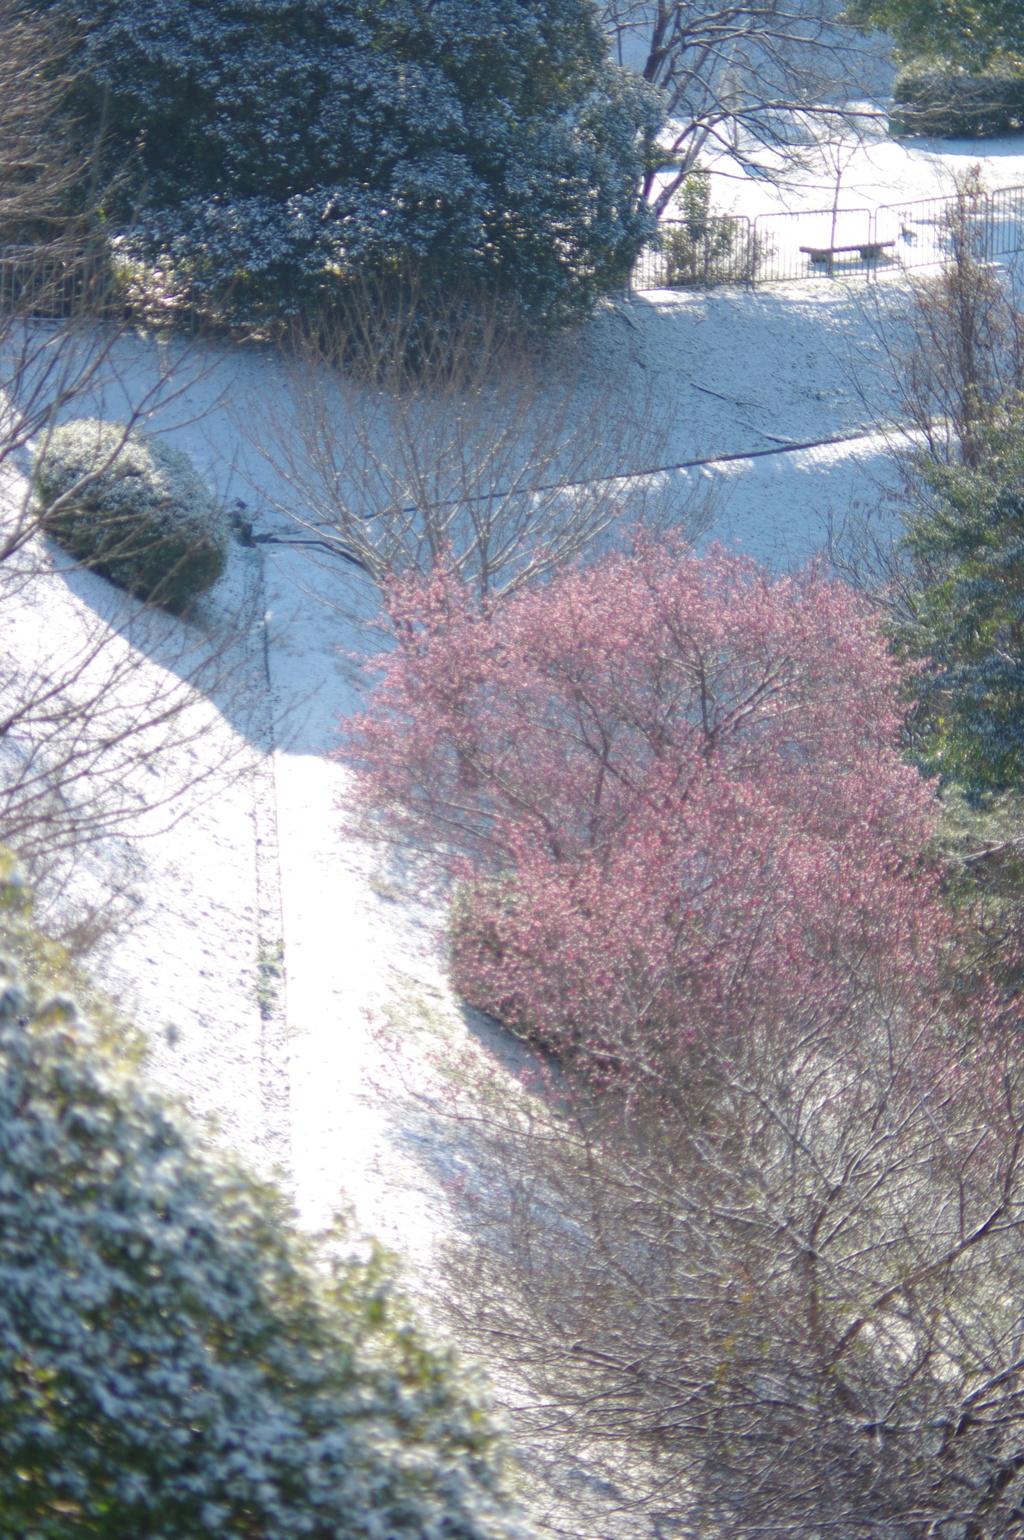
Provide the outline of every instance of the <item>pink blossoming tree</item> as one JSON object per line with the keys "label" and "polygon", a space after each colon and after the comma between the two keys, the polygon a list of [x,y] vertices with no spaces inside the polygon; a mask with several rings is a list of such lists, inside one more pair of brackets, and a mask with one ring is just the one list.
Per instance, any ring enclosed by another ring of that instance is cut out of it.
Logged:
{"label": "pink blossoming tree", "polygon": [[793,1031],[828,1020],[834,1030],[883,995],[889,1009],[932,977],[945,926],[934,875],[921,856],[934,819],[934,794],[898,754],[900,673],[862,600],[815,569],[777,578],[719,547],[702,559],[684,549],[649,543],[483,610],[449,577],[391,590],[396,642],[369,710],[352,728],[345,752],[358,765],[363,803],[387,808],[390,825],[431,845],[456,877],[453,932],[456,981],[468,1000],[601,1077],[657,1082],[686,1042],[729,1039],[760,1024],[788,1022]]}
{"label": "pink blossoming tree", "polygon": [[932,790],[899,756],[901,676],[861,599],[817,570],[775,578],[737,556],[646,545],[482,608],[451,578],[391,590],[396,641],[370,709],[349,737],[366,807],[437,853],[454,876],[454,972],[465,997],[557,1053],[559,1070],[523,1085],[479,1055],[453,1064],[450,1116],[473,1168],[447,1259],[449,1308],[460,1337],[483,1350],[511,1387],[517,1441],[542,1470],[554,1444],[602,1479],[640,1533],[696,1534],[737,1539],[1012,1540],[1024,1513],[1024,1087],[1018,1005],[971,976],[952,990],[959,936],[926,853],[936,807]]}

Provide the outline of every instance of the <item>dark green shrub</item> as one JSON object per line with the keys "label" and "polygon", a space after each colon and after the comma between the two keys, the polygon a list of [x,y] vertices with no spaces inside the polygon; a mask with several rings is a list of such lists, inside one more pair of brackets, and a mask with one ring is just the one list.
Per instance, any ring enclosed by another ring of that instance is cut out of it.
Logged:
{"label": "dark green shrub", "polygon": [[111,214],[125,253],[162,272],[173,288],[230,319],[263,321],[320,305],[348,281],[414,266],[440,287],[488,285],[545,319],[570,319],[624,280],[654,220],[638,192],[646,139],[656,133],[663,113],[655,95],[635,74],[611,64],[593,0],[371,0],[164,0],[157,6],[137,0],[46,1],[80,36],[81,115],[128,168]]}
{"label": "dark green shrub", "polygon": [[922,135],[945,138],[986,138],[1024,130],[1024,75],[997,70],[973,75],[962,69],[910,66],[899,74],[894,86],[890,133],[895,137]]}
{"label": "dark green shrub", "polygon": [[[33,933],[24,898],[0,850],[0,1534],[30,1540],[443,1540],[506,1540],[519,1532],[503,1500],[495,1433],[478,1390],[448,1355],[429,1348],[413,1323],[380,1254],[323,1264],[294,1228],[282,1197],[203,1141],[184,1115],[157,1096],[65,997],[51,995],[55,962]],[[31,971],[42,957],[43,980]]]}
{"label": "dark green shrub", "polygon": [[866,33],[876,29],[889,34],[895,45],[896,57],[903,60],[942,61],[978,72],[1001,60],[1020,60],[1024,37],[1024,15],[1019,0],[848,0],[839,19]]}
{"label": "dark green shrub", "polygon": [[726,283],[754,282],[762,264],[763,254],[757,238],[746,221],[711,213],[710,179],[707,173],[698,171],[687,177],[681,189],[683,216],[680,221],[663,226],[660,237],[666,265],[666,286],[671,287],[706,287]]}
{"label": "dark green shrub", "polygon": [[946,464],[922,458],[919,468],[923,487],[922,506],[910,516],[904,545],[909,565],[903,616],[895,630],[896,647],[923,664],[913,683],[918,706],[910,721],[913,753],[923,769],[967,790],[972,796],[1024,787],[1024,403],[1011,396],[986,424],[975,427],[974,465]]}
{"label": "dark green shrub", "polygon": [[139,597],[179,614],[199,594],[212,587],[224,570],[229,526],[183,452],[150,435],[93,419],[80,419],[52,430],[34,457],[33,476],[43,527],[88,567]]}

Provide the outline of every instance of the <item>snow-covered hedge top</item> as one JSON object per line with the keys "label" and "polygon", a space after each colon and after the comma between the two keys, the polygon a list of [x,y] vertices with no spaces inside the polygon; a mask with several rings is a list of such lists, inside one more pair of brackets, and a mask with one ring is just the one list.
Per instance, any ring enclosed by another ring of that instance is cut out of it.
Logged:
{"label": "snow-covered hedge top", "polygon": [[184,1116],[148,1089],[131,1065],[104,1047],[71,1002],[16,976],[10,950],[29,956],[22,890],[0,873],[0,1081],[0,1511],[4,1533],[58,1540],[174,1540],[257,1535],[263,1540],[507,1540],[519,1531],[503,1502],[494,1430],[478,1389],[445,1353],[430,1349],[416,1329],[380,1255],[323,1268],[294,1229],[282,1197],[204,1142]]}
{"label": "snow-covered hedge top", "polygon": [[133,169],[124,183],[124,250],[168,270],[196,295],[214,294],[235,315],[289,311],[336,288],[339,278],[389,270],[405,261],[428,266],[446,283],[491,281],[542,313],[574,313],[625,277],[653,221],[637,192],[646,144],[660,123],[661,106],[642,80],[610,63],[594,0],[290,0],[86,0],[47,0],[80,37],[85,111],[89,96],[112,152]]}
{"label": "snow-covered hedge top", "polygon": [[42,523],[77,559],[132,593],[179,613],[222,576],[230,530],[223,510],[212,499],[184,453],[159,438],[109,422],[83,418],[51,429],[33,457],[33,475]]}
{"label": "snow-covered hedge top", "polygon": [[[69,494],[104,517],[119,514],[144,517],[156,525],[225,546],[231,533],[224,510],[212,498],[193,467],[188,455],[163,439],[139,430],[128,431],[122,424],[85,417],[53,428],[35,453],[33,469],[37,492],[46,506]],[[74,497],[81,485],[83,497]]]}

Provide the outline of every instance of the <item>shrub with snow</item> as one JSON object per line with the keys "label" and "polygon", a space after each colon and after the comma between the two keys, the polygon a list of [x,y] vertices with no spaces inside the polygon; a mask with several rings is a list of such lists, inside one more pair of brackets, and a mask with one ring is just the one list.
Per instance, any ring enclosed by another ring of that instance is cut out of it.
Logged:
{"label": "shrub with snow", "polygon": [[666,282],[668,287],[705,287],[717,284],[754,281],[766,256],[763,239],[752,232],[747,223],[712,211],[709,173],[698,170],[685,177],[678,198],[683,217],[677,225],[662,229],[661,246],[666,256]]}
{"label": "shrub with snow", "polygon": [[938,68],[915,64],[902,70],[894,82],[890,132],[895,137],[919,135],[947,138],[969,137],[982,138],[1006,135],[1024,129],[1024,73],[1003,68],[976,74],[950,67]]}
{"label": "shrub with snow", "polygon": [[21,891],[11,880],[0,851],[0,1137],[0,1526],[5,1534],[59,1540],[173,1540],[241,1536],[286,1540],[493,1540],[519,1533],[502,1497],[495,1433],[480,1394],[449,1356],[428,1347],[397,1295],[381,1255],[316,1266],[309,1243],[296,1235],[281,1197],[203,1142],[184,1116],[151,1092],[67,998],[47,996],[46,981],[18,980],[10,956],[39,956]]}
{"label": "shrub with snow", "polygon": [[923,769],[965,789],[973,800],[1024,786],[1024,635],[1021,624],[1021,555],[1024,526],[1024,404],[1016,395],[984,409],[976,400],[969,461],[965,465],[920,457],[917,466],[922,485],[918,506],[910,511],[904,545],[908,559],[907,606],[893,632],[898,647],[924,665],[913,680],[917,704],[912,723],[912,749]]}
{"label": "shrub with snow", "polygon": [[84,6],[49,0],[81,37],[85,117],[91,104],[109,144],[135,171],[123,180],[122,232],[126,249],[166,272],[197,299],[243,319],[290,312],[336,291],[344,279],[417,266],[444,283],[496,286],[543,315],[574,313],[624,279],[653,221],[637,191],[645,153],[662,111],[643,81],[610,63],[593,0],[445,0],[427,7],[400,0],[369,4],[364,0],[248,0],[226,7],[217,0],[92,0]]}
{"label": "shrub with snow", "polygon": [[176,613],[217,581],[223,571],[229,534],[226,518],[201,482],[185,453],[146,433],[93,419],[81,419],[53,429],[33,459],[33,476],[43,524],[76,558],[139,598],[151,600]]}

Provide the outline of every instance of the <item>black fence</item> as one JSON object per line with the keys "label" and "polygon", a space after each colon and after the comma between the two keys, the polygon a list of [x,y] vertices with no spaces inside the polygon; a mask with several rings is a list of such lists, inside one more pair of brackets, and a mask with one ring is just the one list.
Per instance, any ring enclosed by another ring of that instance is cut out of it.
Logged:
{"label": "black fence", "polygon": [[[711,215],[661,221],[658,244],[645,250],[634,268],[630,286],[635,290],[704,287],[855,275],[874,276],[886,270],[903,270],[939,264],[950,254],[956,198],[946,196],[866,209],[843,208],[762,214],[753,219],[740,215]],[[137,308],[114,279],[103,247],[36,247],[25,245],[0,247],[0,312],[59,317],[84,309]],[[1024,250],[1024,186],[1014,186],[983,194],[972,204],[969,216],[978,251],[986,258],[996,259]]]}
{"label": "black fence", "polygon": [[59,318],[93,308],[108,295],[110,284],[109,264],[102,249],[62,243],[58,245],[11,245],[0,248],[0,313],[16,313],[44,318]]}
{"label": "black fence", "polygon": [[[819,277],[874,276],[887,270],[911,269],[941,263],[950,254],[956,197],[938,197],[867,209],[844,208],[763,214],[752,219],[739,215],[661,221],[659,245],[643,251],[631,277],[632,289],[707,287],[720,284],[772,282]],[[969,213],[979,255],[993,259],[1024,251],[1024,186],[1013,186],[982,195]]]}
{"label": "black fence", "polygon": [[104,242],[81,244],[70,242],[34,245],[25,244],[0,247],[0,315],[25,319],[148,320],[196,331],[204,319],[187,295],[150,293],[126,265],[117,266]]}

